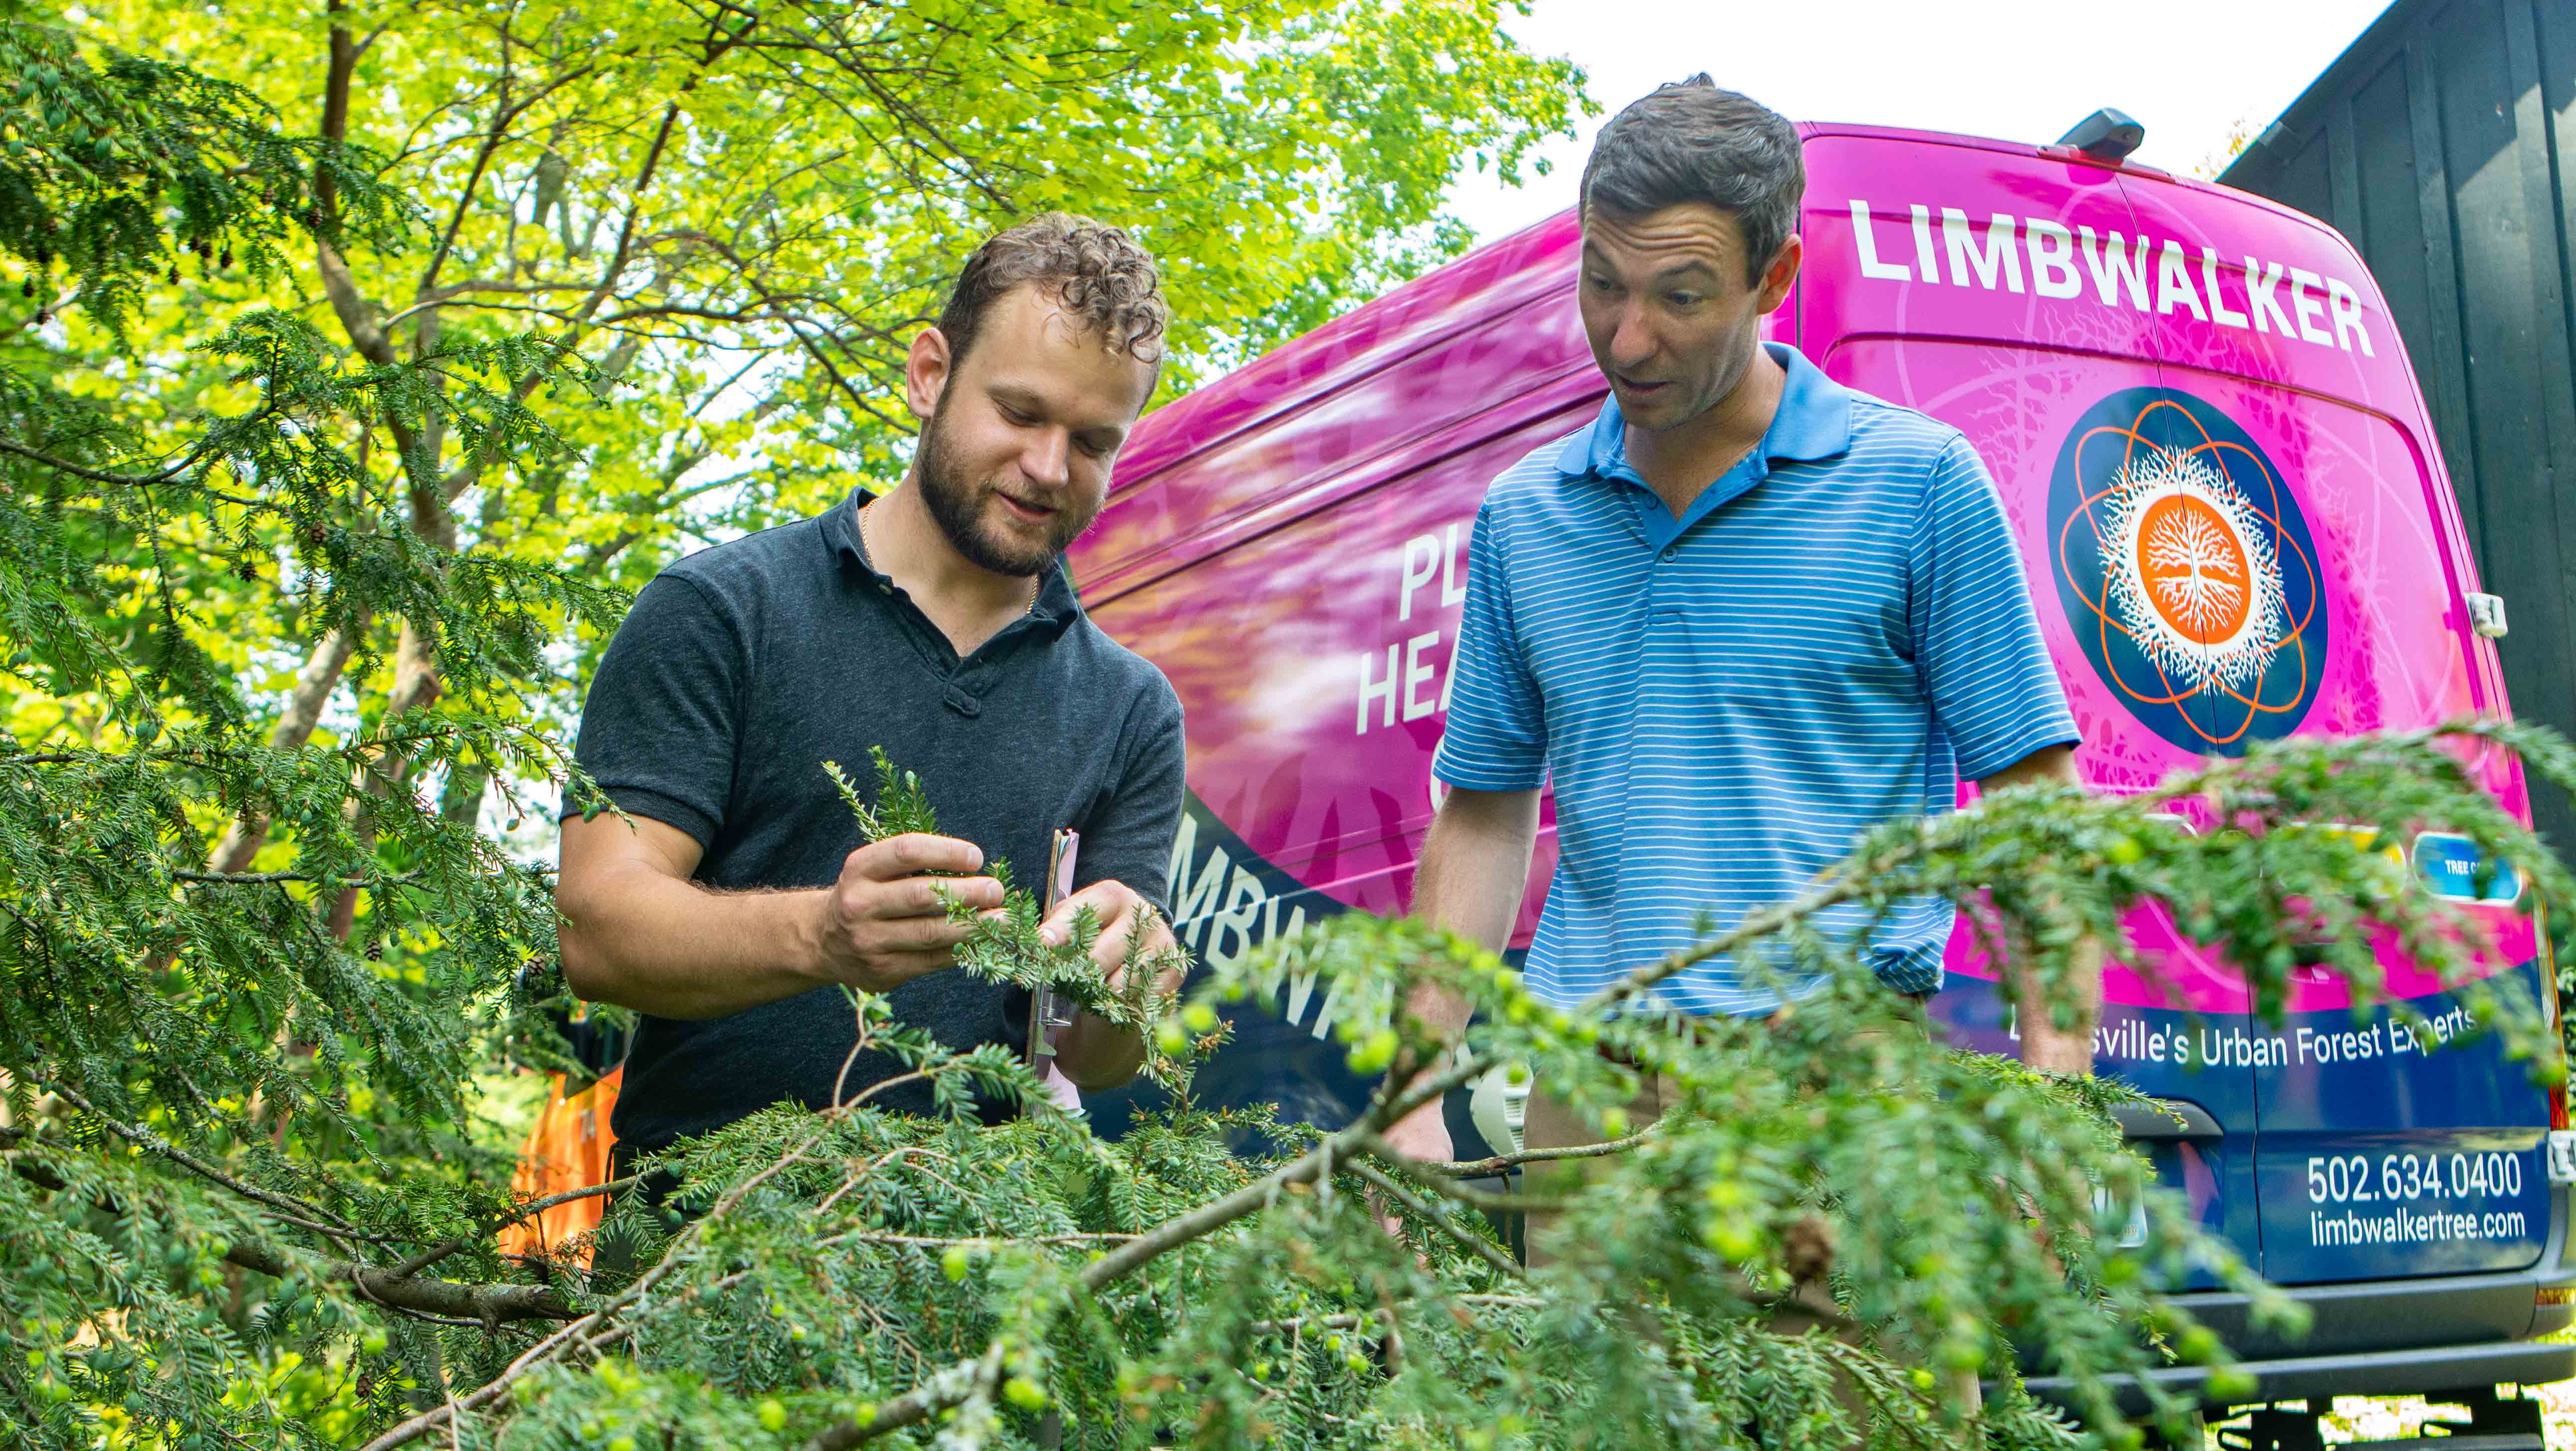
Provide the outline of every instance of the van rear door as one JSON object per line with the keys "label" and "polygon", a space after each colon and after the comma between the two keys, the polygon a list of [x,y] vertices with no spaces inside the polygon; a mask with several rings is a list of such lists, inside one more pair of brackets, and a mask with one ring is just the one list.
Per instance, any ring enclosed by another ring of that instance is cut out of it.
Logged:
{"label": "van rear door", "polygon": [[[1801,345],[1831,376],[1879,397],[1920,409],[1963,430],[1993,472],[2023,554],[2042,628],[2084,738],[2077,760],[2095,790],[2141,791],[2196,763],[2203,747],[2174,679],[2180,665],[2139,640],[2109,596],[2113,495],[2132,513],[2172,509],[2185,484],[2154,470],[2152,441],[2181,420],[2165,398],[2153,312],[2124,304],[2153,287],[2153,261],[2138,251],[2139,225],[2112,171],[1998,144],[1857,128],[1818,128],[1809,135]],[[2164,914],[2148,909],[2131,920],[2131,937],[2153,974],[2112,970],[2096,1066],[2178,1106],[2181,1118],[2140,1114],[2131,1134],[2204,1225],[2251,1262],[2261,1251],[2254,1187],[2254,1048],[2243,985],[2224,963],[2179,937]],[[2011,1051],[2014,1037],[1987,963],[1963,925],[1947,956],[1951,982],[1932,1007],[1958,1040],[1988,1051]],[[2174,830],[2201,830],[2207,823],[2175,818]]]}
{"label": "van rear door", "polygon": [[[2178,599],[2194,576],[2244,586],[2251,609],[2203,610],[2194,722],[2217,752],[2276,735],[2414,729],[2464,715],[2500,713],[2462,595],[2475,584],[2420,394],[2378,290],[2350,246],[2320,223],[2220,188],[2129,174],[2120,182],[2156,260],[2154,328],[2165,390],[2190,402],[2211,434],[2215,500],[2161,542]],[[2430,1021],[2432,1042],[2409,1032],[2382,1006],[2355,1014],[2343,985],[2316,971],[2295,988],[2286,1018],[2255,1057],[2257,1190],[2265,1275],[2288,1284],[2520,1268],[2537,1260],[2549,1232],[2545,1097],[2490,1038],[2436,1052],[2471,1026],[2457,1000],[2393,953],[2383,953],[2391,989]],[[2495,965],[2538,987],[2533,933],[2511,906],[2520,886],[2507,871],[2471,909],[2499,936]],[[2464,902],[2480,895],[2466,842],[2434,836],[2397,844],[2438,892]],[[2517,803],[2521,785],[2508,760],[2474,761],[2490,789]]]}

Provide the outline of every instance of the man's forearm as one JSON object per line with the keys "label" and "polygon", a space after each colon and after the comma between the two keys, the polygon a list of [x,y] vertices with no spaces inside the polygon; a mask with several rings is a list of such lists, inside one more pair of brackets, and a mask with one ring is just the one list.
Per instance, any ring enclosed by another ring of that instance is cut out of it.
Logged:
{"label": "man's forearm", "polygon": [[667,1018],[700,1019],[719,1017],[796,995],[828,980],[819,970],[818,927],[828,893],[826,888],[787,892],[721,893],[640,868],[626,868],[590,885],[581,898],[561,905],[566,918],[561,935],[566,979],[579,995]]}
{"label": "man's forearm", "polygon": [[[2099,942],[2080,943],[2066,972],[2055,984],[2044,984],[2022,953],[2013,954],[2005,969],[2015,996],[2023,1062],[2033,1068],[2072,1076],[2091,1072],[2092,1040],[2102,1001],[2102,951]],[[2081,787],[2083,782],[2070,746],[2053,744],[1979,781],[1980,792],[1992,792],[2034,783],[2047,782]]]}
{"label": "man's forearm", "polygon": [[[1416,919],[1446,929],[1499,953],[1507,946],[1526,885],[1536,828],[1536,791],[1521,793],[1453,793],[1432,827],[1417,866],[1411,913]],[[1425,983],[1411,993],[1405,1009],[1446,1042],[1453,1042],[1465,1026],[1469,1009],[1457,995]]]}
{"label": "man's forearm", "polygon": [[2024,1063],[2031,1068],[2063,1075],[2081,1075],[2091,1072],[2092,1042],[2102,1003],[2102,954],[2098,942],[2080,942],[2066,971],[2054,984],[2043,983],[2035,965],[2018,953],[2006,967],[2018,1004],[2015,1015]]}

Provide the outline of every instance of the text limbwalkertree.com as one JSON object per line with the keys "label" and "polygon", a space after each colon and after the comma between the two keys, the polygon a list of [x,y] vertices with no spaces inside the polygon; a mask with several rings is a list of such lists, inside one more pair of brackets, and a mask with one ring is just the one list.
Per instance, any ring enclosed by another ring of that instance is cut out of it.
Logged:
{"label": "text limbwalkertree.com", "polygon": [[2485,1213],[2420,1212],[2401,1207],[2382,1213],[2366,1215],[2347,1210],[2338,1213],[2311,1210],[2311,1243],[2316,1246],[2339,1246],[2418,1243],[2475,1239],[2520,1239],[2528,1234],[2526,1217],[2520,1210]]}

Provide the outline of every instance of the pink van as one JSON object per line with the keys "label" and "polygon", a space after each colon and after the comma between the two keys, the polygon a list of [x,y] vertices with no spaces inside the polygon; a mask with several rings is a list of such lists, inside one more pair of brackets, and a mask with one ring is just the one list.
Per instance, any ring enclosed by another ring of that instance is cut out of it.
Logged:
{"label": "pink van", "polygon": [[[2420,390],[2376,286],[2346,241],[2323,224],[2258,198],[2076,150],[1862,127],[1806,126],[1805,270],[1770,328],[1841,382],[1953,423],[1983,452],[2022,545],[2040,619],[2084,736],[2080,765],[2097,790],[2135,791],[2200,758],[2297,732],[2349,733],[2508,711],[2494,648],[2501,612],[2480,593]],[[1178,930],[1196,954],[1218,961],[1347,908],[1397,912],[1440,789],[1428,769],[1443,724],[1471,519],[1490,480],[1530,450],[1588,425],[1606,392],[1579,331],[1574,294],[1578,225],[1568,212],[1403,287],[1152,416],[1127,449],[1108,508],[1072,561],[1095,620],[1167,671],[1188,708],[1191,798],[1172,873]],[[2232,973],[2143,913],[2135,935],[2189,996],[2179,1005],[2124,973],[2111,982],[2097,1065],[2173,1102],[2185,1122],[2140,1119],[2137,1139],[2210,1228],[2315,1309],[2315,1332],[2297,1346],[2251,1338],[2231,1296],[2200,1291],[2198,1309],[2253,1360],[2266,1399],[2479,1388],[2576,1376],[2576,1345],[2532,1341],[2570,1322],[2564,1112],[2489,1044],[2436,1053],[2379,1010],[2357,1029],[2342,987],[2318,974],[2277,1027],[2255,1020]],[[1202,1083],[1216,1099],[1279,1101],[1288,1116],[1338,1122],[1365,1096],[1324,1037],[1337,1009],[1327,987],[1308,983],[1237,1019],[1238,1043]],[[2407,849],[2434,887],[2495,914],[2513,971],[2544,992],[2554,977],[2508,872],[2484,873],[2466,842],[2428,836]],[[1961,936],[1934,1011],[1960,1042],[2010,1049],[1993,973]],[[2389,979],[2446,1038],[2468,1021],[2437,985],[2399,961]],[[1452,1105],[1463,1152],[1512,1130],[1492,1102]],[[1518,944],[1534,924],[1555,854],[1546,815]],[[2480,1432],[2537,1433],[2536,1409],[2488,1401]],[[2500,757],[2478,767],[2500,799],[2526,809],[2519,767]],[[1128,1104],[1096,1106],[1114,1131]]]}

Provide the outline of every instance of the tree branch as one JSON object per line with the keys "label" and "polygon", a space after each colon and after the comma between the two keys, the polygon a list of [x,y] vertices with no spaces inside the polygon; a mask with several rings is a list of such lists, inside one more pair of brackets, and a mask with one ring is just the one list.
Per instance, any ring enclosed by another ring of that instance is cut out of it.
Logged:
{"label": "tree branch", "polygon": [[419,879],[415,872],[383,876],[346,875],[325,877],[307,873],[287,871],[250,873],[242,872],[209,872],[180,870],[169,873],[174,881],[226,885],[265,885],[287,883],[305,883],[352,888],[370,888],[411,884]]}
{"label": "tree branch", "polygon": [[16,456],[50,469],[92,482],[129,487],[149,487],[171,481],[196,463],[206,453],[205,445],[201,444],[178,462],[150,475],[129,475],[93,469],[51,456],[0,436],[0,452]]}
{"label": "tree branch", "polygon": [[1366,1161],[1354,1159],[1344,1165],[1379,1191],[1435,1228],[1461,1247],[1478,1256],[1510,1279],[1519,1280],[1524,1274],[1522,1267],[1496,1245],[1458,1224]]}
{"label": "tree branch", "polygon": [[644,1176],[638,1174],[563,1192],[521,1204],[490,1221],[473,1236],[460,1236],[422,1250],[395,1268],[393,1273],[399,1276],[414,1275],[500,1230],[562,1204],[613,1193],[641,1182]]}
{"label": "tree branch", "polygon": [[[278,1246],[258,1241],[239,1241],[226,1248],[223,1258],[230,1264],[274,1277],[306,1276],[349,1281],[369,1300],[407,1312],[449,1317],[489,1329],[503,1323],[531,1319],[572,1319],[582,1313],[563,1304],[549,1285],[479,1284],[420,1277],[405,1269],[387,1270],[348,1260],[311,1261]],[[106,1116],[73,1090],[49,1084],[49,1090],[86,1112],[116,1133],[238,1194],[256,1201],[297,1225],[331,1237],[382,1238],[357,1233],[331,1215],[337,1227],[284,1211],[301,1208],[296,1202],[246,1184],[156,1138]],[[60,1174],[13,1148],[28,1136],[13,1129],[0,1138],[0,1148],[9,1148],[13,1170],[39,1187],[59,1192],[70,1186]]]}
{"label": "tree branch", "polygon": [[253,1186],[199,1159],[152,1132],[118,1121],[70,1087],[48,1082],[46,1089],[77,1107],[118,1136],[164,1158],[215,1184],[270,1208],[331,1223],[341,1232],[355,1234],[357,1229],[339,1216],[312,1204]]}
{"label": "tree branch", "polygon": [[[1415,1167],[1428,1173],[1449,1178],[1479,1178],[1499,1175],[1512,1168],[1531,1163],[1602,1157],[1625,1152],[1643,1143],[1653,1132],[1652,1127],[1627,1137],[1602,1143],[1550,1149],[1518,1151],[1470,1161],[1412,1161]],[[1398,1157],[1390,1147],[1380,1152],[1382,1157]]]}
{"label": "tree branch", "polygon": [[255,1242],[233,1244],[225,1253],[226,1262],[282,1279],[301,1271],[352,1282],[366,1298],[394,1308],[481,1323],[488,1330],[500,1324],[531,1319],[578,1320],[585,1313],[564,1304],[550,1285],[476,1284],[413,1276],[339,1259],[315,1265],[276,1247]]}

